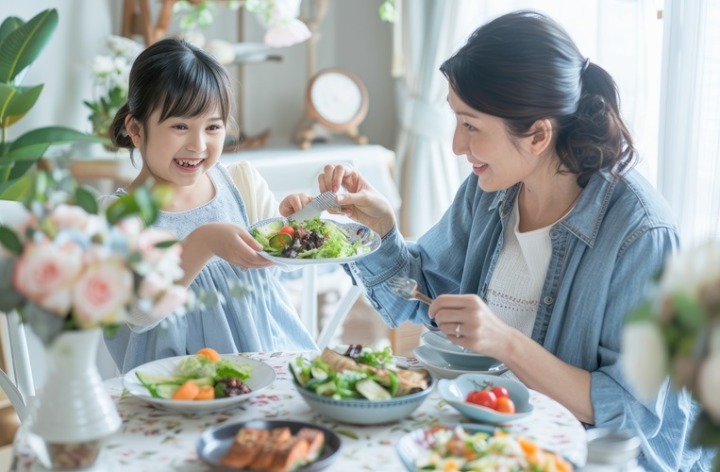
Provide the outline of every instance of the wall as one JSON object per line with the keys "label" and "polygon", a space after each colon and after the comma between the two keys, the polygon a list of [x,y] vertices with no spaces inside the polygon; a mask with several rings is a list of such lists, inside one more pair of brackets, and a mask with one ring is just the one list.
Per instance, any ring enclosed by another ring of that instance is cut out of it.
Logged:
{"label": "wall", "polygon": [[[89,132],[88,112],[81,101],[92,97],[90,69],[94,55],[105,52],[104,41],[109,33],[118,34],[121,28],[122,1],[118,0],[64,0],[60,2],[49,0],[27,0],[23,2],[0,1],[0,21],[11,14],[27,20],[44,9],[53,7],[59,10],[59,25],[47,47],[30,69],[24,83],[29,86],[44,82],[45,87],[35,108],[20,122],[11,128],[10,140],[27,130],[42,126],[63,125]],[[360,77],[369,89],[370,103],[368,118],[359,128],[369,136],[369,141],[390,148],[394,147],[395,121],[393,82],[390,76],[392,25],[381,21],[377,13],[381,0],[331,0],[328,15],[322,25],[317,64],[318,68],[339,66],[349,69]],[[271,128],[271,142],[279,145],[288,143],[296,125],[303,115],[306,79],[306,44],[278,50],[283,57],[283,61],[229,67],[232,74],[239,78],[238,91],[243,108],[240,120],[247,134],[255,134],[267,128]],[[219,38],[234,42],[238,37],[238,13],[221,6],[215,24],[203,32],[207,38]],[[253,14],[242,14],[245,41],[262,42],[264,30]],[[159,0],[149,0],[155,14],[160,6]],[[170,29],[177,32],[177,20]]]}

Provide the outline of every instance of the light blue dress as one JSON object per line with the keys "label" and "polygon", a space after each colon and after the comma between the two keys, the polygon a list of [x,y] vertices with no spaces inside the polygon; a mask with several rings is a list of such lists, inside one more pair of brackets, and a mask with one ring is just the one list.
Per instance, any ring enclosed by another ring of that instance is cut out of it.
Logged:
{"label": "light blue dress", "polygon": [[[279,270],[275,267],[244,271],[220,258],[214,256],[192,282],[190,289],[217,292],[225,298],[225,304],[192,311],[183,316],[171,315],[170,319],[145,332],[137,332],[124,325],[115,335],[105,335],[106,345],[118,368],[124,373],[141,364],[158,359],[195,353],[201,347],[210,347],[221,353],[227,353],[288,350],[316,350],[317,346],[299,318],[279,278]],[[242,197],[224,166],[217,165],[208,173],[216,188],[216,197],[202,207],[182,212],[162,212],[154,226],[172,231],[182,240],[198,226],[213,222],[232,222],[248,227],[248,218]],[[239,297],[230,296],[231,280],[251,287],[251,292]],[[124,194],[124,190],[118,190],[117,195]]]}

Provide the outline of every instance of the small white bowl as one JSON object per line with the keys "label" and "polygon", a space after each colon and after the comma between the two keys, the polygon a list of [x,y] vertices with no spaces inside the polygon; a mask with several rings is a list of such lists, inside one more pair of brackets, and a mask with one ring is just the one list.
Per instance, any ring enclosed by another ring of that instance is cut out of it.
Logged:
{"label": "small white bowl", "polygon": [[499,362],[494,358],[472,351],[466,349],[456,344],[449,339],[441,332],[427,331],[421,337],[424,344],[430,347],[439,353],[449,364],[455,368],[469,370],[487,370]]}
{"label": "small white bowl", "polygon": [[[454,408],[471,419],[484,423],[495,424],[501,424],[511,422],[526,417],[532,413],[533,407],[529,402],[529,390],[520,382],[511,378],[482,374],[463,374],[452,380],[443,379],[438,382],[438,391],[442,399]],[[467,402],[466,399],[469,393],[480,389],[486,384],[505,387],[508,391],[516,409],[515,414],[504,413],[485,407]]]}
{"label": "small white bowl", "polygon": [[312,391],[302,387],[293,379],[293,385],[305,401],[316,411],[329,418],[340,422],[361,425],[373,425],[394,422],[409,416],[419,407],[432,391],[434,380],[430,377],[429,386],[425,389],[411,394],[380,401],[372,401],[365,399],[335,399],[331,397],[319,395]]}

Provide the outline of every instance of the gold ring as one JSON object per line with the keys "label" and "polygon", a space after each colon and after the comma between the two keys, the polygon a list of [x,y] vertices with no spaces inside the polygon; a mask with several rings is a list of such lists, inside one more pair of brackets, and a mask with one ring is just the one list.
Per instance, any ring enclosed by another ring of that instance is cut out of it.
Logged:
{"label": "gold ring", "polygon": [[455,336],[456,338],[460,338],[461,336],[460,330],[461,328],[461,324],[459,323],[457,323],[455,330]]}

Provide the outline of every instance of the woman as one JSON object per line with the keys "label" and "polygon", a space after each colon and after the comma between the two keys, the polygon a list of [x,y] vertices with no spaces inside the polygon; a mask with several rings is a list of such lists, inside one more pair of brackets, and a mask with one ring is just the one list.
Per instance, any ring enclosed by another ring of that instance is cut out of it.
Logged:
{"label": "woman", "polygon": [[[337,198],[347,215],[384,236],[381,249],[349,268],[353,278],[365,285],[368,297],[391,327],[408,320],[418,323],[434,322],[454,343],[502,360],[522,382],[562,403],[585,424],[630,430],[642,438],[641,464],[649,470],[702,470],[709,463],[703,450],[686,447],[685,440],[695,414],[687,392],[675,393],[667,382],[653,403],[644,404],[629,390],[619,365],[620,336],[625,316],[639,302],[646,281],[659,270],[666,256],[678,246],[678,234],[669,208],[660,195],[632,168],[636,155],[629,132],[620,115],[616,84],[607,72],[584,57],[564,30],[552,20],[536,12],[514,12],[478,28],[463,47],[440,67],[449,82],[448,102],[457,119],[452,151],[467,158],[473,169],[440,222],[414,244],[405,242],[396,228],[392,207],[359,174],[341,166],[327,166],[318,181],[321,192],[346,187],[349,193]],[[436,299],[429,307],[405,301],[392,293],[387,282],[398,275],[414,278],[420,290]],[[305,195],[293,195],[282,202],[281,213],[287,215],[308,202]]]}

